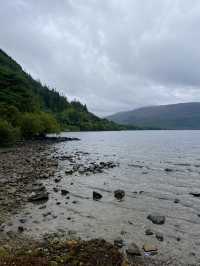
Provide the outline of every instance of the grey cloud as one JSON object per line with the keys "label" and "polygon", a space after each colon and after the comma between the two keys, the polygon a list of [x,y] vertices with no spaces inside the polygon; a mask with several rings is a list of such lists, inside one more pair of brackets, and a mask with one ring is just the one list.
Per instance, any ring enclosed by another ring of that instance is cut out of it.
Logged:
{"label": "grey cloud", "polygon": [[19,62],[24,69],[43,82],[57,89],[71,99],[76,98],[81,100],[88,105],[89,109],[97,114],[104,115],[118,111],[131,109],[136,107],[154,104],[162,104],[189,101],[200,101],[200,72],[199,68],[200,60],[200,49],[199,45],[200,37],[199,29],[200,19],[200,2],[196,0],[191,1],[183,0],[154,0],[144,1],[128,0],[124,1],[116,0],[62,0],[58,1],[50,0],[13,0],[11,1],[2,1],[0,10],[1,40],[1,47]]}

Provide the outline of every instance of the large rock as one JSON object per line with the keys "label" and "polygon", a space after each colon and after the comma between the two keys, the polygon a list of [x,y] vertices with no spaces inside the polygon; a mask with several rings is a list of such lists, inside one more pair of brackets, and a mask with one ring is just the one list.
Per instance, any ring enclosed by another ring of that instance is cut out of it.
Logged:
{"label": "large rock", "polygon": [[123,199],[125,196],[125,191],[123,190],[119,190],[121,189],[114,191],[114,195],[116,199],[117,198],[119,200]]}
{"label": "large rock", "polygon": [[103,197],[100,193],[93,191],[93,200],[99,201],[97,200],[99,200]]}
{"label": "large rock", "polygon": [[147,217],[147,219],[148,219],[153,223],[159,225],[163,225],[165,222],[165,216],[155,213],[151,214],[150,213]]}

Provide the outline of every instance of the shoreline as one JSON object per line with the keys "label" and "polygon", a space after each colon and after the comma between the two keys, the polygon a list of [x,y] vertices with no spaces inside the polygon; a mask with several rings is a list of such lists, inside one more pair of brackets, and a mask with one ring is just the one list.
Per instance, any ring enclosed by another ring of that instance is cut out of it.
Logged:
{"label": "shoreline", "polygon": [[[52,250],[51,244],[42,240],[38,242],[33,239],[23,236],[23,222],[17,233],[8,232],[9,234],[4,232],[4,223],[7,222],[27,204],[34,189],[35,192],[35,185],[37,186],[36,190],[45,192],[45,188],[37,184],[42,184],[42,180],[47,180],[54,175],[57,170],[59,157],[52,156],[55,152],[55,148],[52,144],[57,142],[40,141],[35,141],[22,143],[11,149],[3,150],[0,153],[0,190],[1,194],[0,201],[0,215],[1,219],[0,224],[0,258],[1,256],[1,246],[9,246],[12,251],[12,254],[15,254],[14,247],[18,245],[20,253],[25,250],[24,245],[28,246],[33,245],[33,252],[40,247],[47,247]],[[152,257],[136,256],[130,257],[133,259],[132,264],[126,262],[127,259],[126,252],[118,246],[114,248],[113,244],[109,244],[111,249],[118,254],[119,258],[123,257],[123,264],[118,264],[123,266],[128,265],[168,265],[169,262],[164,262],[158,261]],[[90,243],[93,247],[93,242],[85,241],[78,239],[71,239],[68,235],[64,235],[65,239],[64,241],[62,235],[61,239],[57,234],[52,241],[57,243],[58,246],[67,241],[76,241],[76,246],[82,245],[87,246],[91,249],[91,254],[95,254],[95,251],[91,248]],[[96,249],[98,245],[103,245],[99,238],[95,248]],[[109,243],[105,242],[104,248],[106,248]],[[116,265],[114,264],[101,264],[104,265]],[[6,248],[6,254],[9,254],[8,250]],[[181,265],[176,263],[170,265]],[[32,249],[29,246],[29,251]],[[65,265],[61,263],[60,265]]]}

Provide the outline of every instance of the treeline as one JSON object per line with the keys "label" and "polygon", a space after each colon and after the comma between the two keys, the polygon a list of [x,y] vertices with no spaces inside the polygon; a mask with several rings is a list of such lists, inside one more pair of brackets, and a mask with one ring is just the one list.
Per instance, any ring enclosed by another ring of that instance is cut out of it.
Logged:
{"label": "treeline", "polygon": [[13,143],[19,139],[27,139],[32,138],[50,133],[58,132],[62,130],[69,131],[110,130],[118,130],[125,129],[125,126],[120,126],[115,123],[105,119],[101,119],[89,112],[86,105],[84,105],[77,101],[69,102],[66,97],[62,96],[54,89],[50,89],[46,86],[43,86],[40,82],[35,80],[28,74],[10,57],[0,49],[0,145],[8,145]]}

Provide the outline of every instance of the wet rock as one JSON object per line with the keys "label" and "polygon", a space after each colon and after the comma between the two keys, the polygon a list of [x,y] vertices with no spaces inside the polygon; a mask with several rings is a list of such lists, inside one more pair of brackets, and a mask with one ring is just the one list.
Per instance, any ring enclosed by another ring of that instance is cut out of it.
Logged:
{"label": "wet rock", "polygon": [[93,200],[97,200],[96,201],[100,200],[103,196],[99,193],[95,191],[93,191]]}
{"label": "wet rock", "polygon": [[156,236],[157,240],[161,241],[162,243],[164,241],[164,237],[162,233],[156,233]]}
{"label": "wet rock", "polygon": [[195,197],[200,197],[200,192],[190,192],[189,194]]}
{"label": "wet rock", "polygon": [[68,175],[72,175],[73,174],[73,170],[71,169],[69,169],[65,171],[65,174]]}
{"label": "wet rock", "polygon": [[170,168],[165,168],[165,171],[168,172],[173,172],[174,170]]}
{"label": "wet rock", "polygon": [[54,183],[59,183],[62,179],[62,177],[58,177],[57,178],[56,177],[54,181],[56,182]]}
{"label": "wet rock", "polygon": [[116,199],[117,198],[119,200],[123,199],[125,196],[125,191],[123,190],[118,190],[114,191],[114,195]]}
{"label": "wet rock", "polygon": [[150,214],[147,216],[147,220],[148,219],[153,223],[159,225],[163,225],[165,222],[165,216],[159,214],[153,213],[154,214]]}
{"label": "wet rock", "polygon": [[32,203],[39,202],[48,201],[49,197],[49,193],[45,191],[41,192],[38,193],[34,192],[33,192],[29,198],[28,199],[29,202],[34,202]]}
{"label": "wet rock", "polygon": [[117,247],[122,248],[124,244],[124,243],[123,239],[119,237],[120,238],[115,239],[114,241],[114,245]]}
{"label": "wet rock", "polygon": [[66,195],[70,193],[68,190],[62,189],[61,191],[61,195],[65,196]]}
{"label": "wet rock", "polygon": [[149,236],[154,234],[152,230],[150,229],[146,229],[145,232],[145,234]]}
{"label": "wet rock", "polygon": [[157,252],[158,250],[158,248],[156,246],[149,243],[145,243],[143,246],[144,251],[147,252]]}
{"label": "wet rock", "polygon": [[130,243],[132,244],[128,245],[128,247],[126,251],[127,255],[136,256],[141,256],[141,253],[139,248],[138,247],[135,243]]}
{"label": "wet rock", "polygon": [[43,213],[43,217],[46,217],[51,215],[51,212],[46,212],[48,213]]}
{"label": "wet rock", "polygon": [[22,222],[23,224],[27,222],[27,219],[23,218],[22,218],[19,220],[21,224]]}
{"label": "wet rock", "polygon": [[18,232],[22,233],[23,231],[24,233],[24,227],[23,226],[19,226],[18,228]]}
{"label": "wet rock", "polygon": [[181,201],[179,199],[175,199],[174,202],[176,204],[177,204]]}

